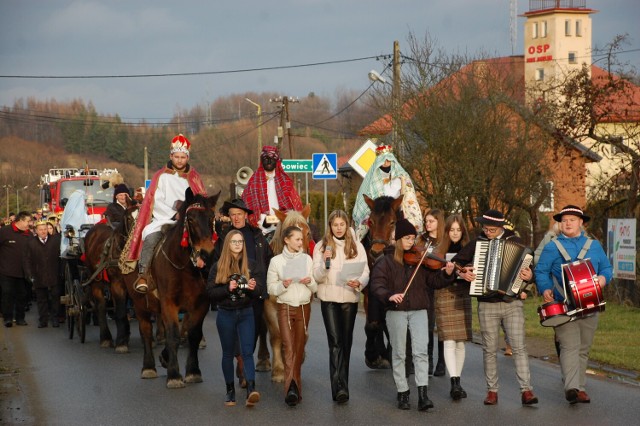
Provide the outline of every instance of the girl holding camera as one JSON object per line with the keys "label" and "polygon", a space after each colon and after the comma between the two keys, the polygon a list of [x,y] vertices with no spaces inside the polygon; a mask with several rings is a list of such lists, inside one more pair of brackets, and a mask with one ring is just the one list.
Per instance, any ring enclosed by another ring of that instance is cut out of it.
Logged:
{"label": "girl holding camera", "polygon": [[251,272],[258,270],[248,258],[243,235],[239,230],[230,230],[225,238],[220,258],[211,268],[207,285],[207,292],[213,303],[217,304],[218,310],[216,321],[217,328],[223,352],[222,361],[222,369],[226,384],[226,396],[225,405],[230,406],[235,405],[234,365],[233,360],[235,356],[238,341],[244,365],[244,371],[247,382],[247,394],[246,407],[253,407],[260,399],[260,395],[255,389],[255,368],[253,356],[255,328],[252,299],[259,296],[262,292],[258,283],[264,281]]}

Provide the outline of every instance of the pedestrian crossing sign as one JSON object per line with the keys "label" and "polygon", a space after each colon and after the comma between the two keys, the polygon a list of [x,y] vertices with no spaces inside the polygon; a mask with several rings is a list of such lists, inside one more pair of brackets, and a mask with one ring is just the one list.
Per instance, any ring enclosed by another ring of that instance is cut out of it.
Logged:
{"label": "pedestrian crossing sign", "polygon": [[312,175],[313,179],[337,179],[337,153],[315,153],[312,155],[313,167],[313,173]]}

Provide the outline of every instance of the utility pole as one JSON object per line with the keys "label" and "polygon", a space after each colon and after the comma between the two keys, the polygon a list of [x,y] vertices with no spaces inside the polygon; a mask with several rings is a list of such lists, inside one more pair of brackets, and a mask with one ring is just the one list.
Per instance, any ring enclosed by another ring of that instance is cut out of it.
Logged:
{"label": "utility pole", "polygon": [[271,102],[275,102],[280,103],[280,124],[278,127],[277,135],[275,139],[279,152],[284,136],[284,131],[286,128],[289,144],[289,152],[290,158],[294,159],[293,152],[291,129],[291,124],[289,118],[289,103],[298,103],[299,99],[286,96],[284,96],[273,99],[268,100]]}
{"label": "utility pole", "polygon": [[396,40],[393,45],[393,74],[392,97],[392,146],[398,150],[398,156],[402,159],[404,156],[404,147],[398,139],[398,134],[397,127],[401,93],[401,72],[400,55],[399,42]]}
{"label": "utility pole", "polygon": [[143,186],[146,186],[146,182],[148,179],[148,150],[146,145],[145,144],[144,151],[144,177],[145,181]]}

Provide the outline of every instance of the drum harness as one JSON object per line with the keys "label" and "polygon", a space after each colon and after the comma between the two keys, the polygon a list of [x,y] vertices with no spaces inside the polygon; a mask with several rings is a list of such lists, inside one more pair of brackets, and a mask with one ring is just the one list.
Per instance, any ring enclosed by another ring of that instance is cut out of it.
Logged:
{"label": "drum harness", "polygon": [[[558,249],[558,250],[564,259],[567,263],[574,261],[560,242],[557,238],[553,238],[552,240]],[[587,236],[587,240],[584,244],[581,250],[575,260],[583,260],[592,243],[593,239]],[[564,302],[567,303],[567,298],[565,289],[558,282],[556,278],[552,275],[552,279],[554,284],[554,288],[564,297]]]}

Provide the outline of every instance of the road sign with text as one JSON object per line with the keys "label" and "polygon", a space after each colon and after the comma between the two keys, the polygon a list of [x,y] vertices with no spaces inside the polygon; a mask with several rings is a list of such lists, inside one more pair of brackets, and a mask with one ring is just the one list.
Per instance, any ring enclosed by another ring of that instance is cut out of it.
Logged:
{"label": "road sign with text", "polygon": [[308,159],[283,159],[282,164],[283,168],[286,173],[311,173],[313,170],[312,166],[313,164],[312,160]]}

